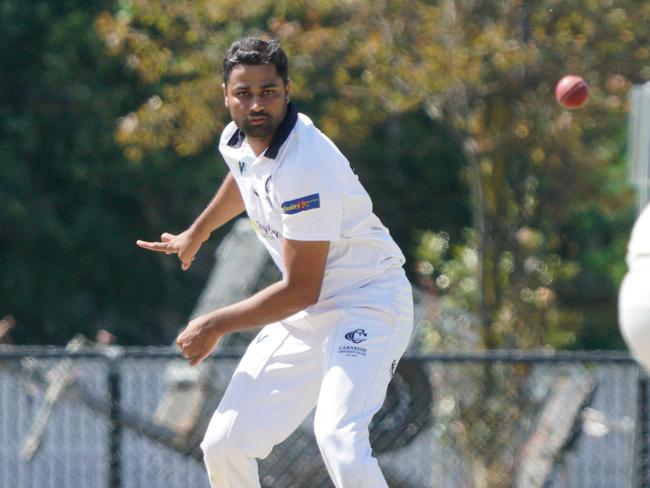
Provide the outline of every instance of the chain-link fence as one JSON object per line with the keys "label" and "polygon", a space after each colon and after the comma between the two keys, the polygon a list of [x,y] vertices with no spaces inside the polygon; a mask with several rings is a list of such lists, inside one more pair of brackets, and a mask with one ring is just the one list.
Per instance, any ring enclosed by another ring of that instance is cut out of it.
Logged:
{"label": "chain-link fence", "polygon": [[[398,366],[384,405],[371,424],[372,447],[392,488],[455,487],[617,487],[648,486],[648,396],[646,378],[627,355],[612,353],[531,353],[499,351],[483,353],[405,357]],[[147,488],[208,487],[198,443],[237,363],[240,354],[222,352],[198,368],[189,368],[172,349],[137,349],[69,350],[50,348],[1,347],[0,353],[0,486],[4,488]],[[262,487],[289,488],[331,487],[312,433],[312,418],[307,418],[294,434],[259,463]]]}

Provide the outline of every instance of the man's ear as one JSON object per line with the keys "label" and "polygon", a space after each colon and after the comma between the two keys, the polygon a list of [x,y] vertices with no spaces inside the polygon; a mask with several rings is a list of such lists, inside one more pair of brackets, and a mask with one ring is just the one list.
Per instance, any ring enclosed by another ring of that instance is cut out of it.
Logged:
{"label": "man's ear", "polygon": [[225,108],[229,108],[229,105],[227,95],[227,87],[225,83],[222,83],[222,89],[224,93],[224,105],[227,107]]}
{"label": "man's ear", "polygon": [[287,104],[291,99],[292,83],[290,79],[288,79],[286,85],[285,84],[285,89],[287,93],[286,96],[286,98]]}

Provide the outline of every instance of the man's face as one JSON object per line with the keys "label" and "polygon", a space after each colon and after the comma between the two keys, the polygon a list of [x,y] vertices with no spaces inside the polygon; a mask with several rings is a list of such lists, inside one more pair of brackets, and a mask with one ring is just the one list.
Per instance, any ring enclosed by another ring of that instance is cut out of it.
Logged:
{"label": "man's face", "polygon": [[247,65],[239,64],[233,68],[228,79],[228,83],[224,85],[225,104],[228,109],[233,120],[239,129],[249,138],[270,142],[276,130],[282,122],[286,114],[289,86],[284,84],[273,65]]}

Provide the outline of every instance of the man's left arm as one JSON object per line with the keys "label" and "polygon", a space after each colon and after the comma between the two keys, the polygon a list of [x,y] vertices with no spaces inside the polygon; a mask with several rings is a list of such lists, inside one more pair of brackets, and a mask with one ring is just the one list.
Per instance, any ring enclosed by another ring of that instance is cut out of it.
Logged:
{"label": "man's left arm", "polygon": [[285,275],[281,281],[275,283],[244,300],[193,319],[175,341],[184,355],[192,365],[197,365],[211,353],[224,334],[264,325],[284,319],[316,303],[320,295],[329,248],[329,241],[307,241],[284,239]]}

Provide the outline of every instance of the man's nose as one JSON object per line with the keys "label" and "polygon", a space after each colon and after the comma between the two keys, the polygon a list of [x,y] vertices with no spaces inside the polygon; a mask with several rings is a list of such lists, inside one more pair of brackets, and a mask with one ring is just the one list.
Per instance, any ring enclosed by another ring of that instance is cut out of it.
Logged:
{"label": "man's nose", "polygon": [[264,109],[264,105],[262,97],[259,95],[253,95],[252,98],[250,107],[251,111],[256,112],[263,111]]}

